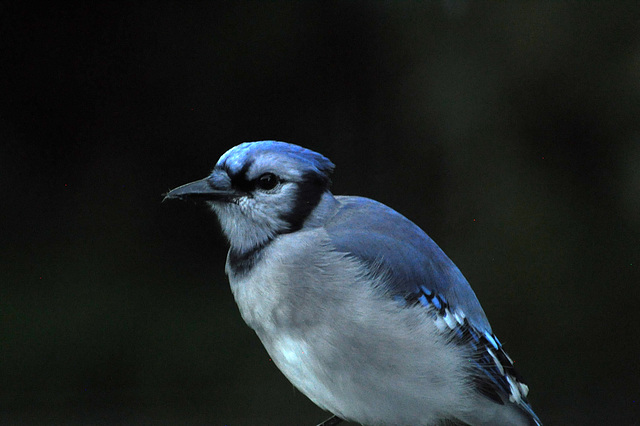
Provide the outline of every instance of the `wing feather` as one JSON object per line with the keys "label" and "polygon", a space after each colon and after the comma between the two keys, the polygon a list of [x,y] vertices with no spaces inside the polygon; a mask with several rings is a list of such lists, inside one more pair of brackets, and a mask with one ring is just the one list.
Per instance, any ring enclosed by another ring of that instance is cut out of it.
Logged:
{"label": "wing feather", "polygon": [[491,328],[484,312],[473,291],[460,271],[431,238],[415,224],[394,210],[376,201],[361,197],[337,196],[340,206],[334,216],[326,223],[325,227],[336,250],[347,253],[372,266],[382,267],[389,278],[386,282],[390,294],[404,296],[420,293],[421,286],[429,289],[444,298],[452,308],[462,311],[472,325],[481,330],[491,332]]}

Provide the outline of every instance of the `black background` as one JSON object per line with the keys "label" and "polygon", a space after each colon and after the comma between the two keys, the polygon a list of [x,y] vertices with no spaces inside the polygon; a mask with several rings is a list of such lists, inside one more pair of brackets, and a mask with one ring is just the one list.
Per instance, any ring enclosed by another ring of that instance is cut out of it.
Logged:
{"label": "black background", "polygon": [[640,310],[640,7],[637,2],[476,3],[450,0],[425,3],[375,2],[92,2],[31,7],[17,2],[0,4],[1,93],[0,138],[1,227],[0,346],[0,424],[123,424],[313,425],[327,416],[291,386],[270,361],[255,335],[241,320],[223,274],[226,246],[213,214],[189,204],[161,202],[163,191],[207,175],[222,153],[239,142],[266,139],[287,140],[321,152],[335,162],[334,193],[370,196],[393,207],[427,230],[470,280],[495,330],[529,384],[532,405],[546,424],[640,424]]}

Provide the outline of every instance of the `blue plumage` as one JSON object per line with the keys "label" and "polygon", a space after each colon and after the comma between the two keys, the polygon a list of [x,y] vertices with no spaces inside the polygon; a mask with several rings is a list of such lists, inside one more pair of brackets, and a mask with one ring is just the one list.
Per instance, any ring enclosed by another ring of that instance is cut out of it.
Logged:
{"label": "blue plumage", "polygon": [[333,163],[321,154],[284,142],[266,141],[240,144],[223,154],[209,177],[168,192],[167,198],[206,200],[217,215],[231,245],[226,265],[233,293],[243,318],[256,332],[273,360],[294,385],[321,407],[335,414],[331,425],[345,419],[371,425],[435,425],[444,422],[473,425],[542,425],[526,399],[528,390],[494,333],[476,296],[459,269],[419,227],[393,209],[370,199],[352,196],[333,196],[329,190]]}
{"label": "blue plumage", "polygon": [[464,311],[470,322],[479,329],[491,331],[489,323],[475,295],[460,271],[431,238],[426,235],[420,228],[400,214],[386,206],[373,200],[359,197],[350,197],[343,201],[338,213],[327,223],[326,228],[337,250],[350,254],[371,265],[380,265],[390,278],[387,282],[391,293],[414,294],[423,286],[436,292]]}
{"label": "blue plumage", "polygon": [[282,142],[269,140],[258,143],[247,142],[239,145],[229,150],[221,156],[216,166],[228,170],[231,175],[239,174],[256,160],[286,159],[295,161],[296,167],[294,170],[304,172],[312,172],[327,178],[334,168],[334,164],[323,155],[299,146]]}

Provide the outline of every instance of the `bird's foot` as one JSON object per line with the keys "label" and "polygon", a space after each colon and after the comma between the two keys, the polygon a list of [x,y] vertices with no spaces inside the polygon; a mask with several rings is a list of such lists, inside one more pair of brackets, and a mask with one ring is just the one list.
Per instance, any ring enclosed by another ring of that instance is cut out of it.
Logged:
{"label": "bird's foot", "polygon": [[335,415],[324,421],[318,425],[316,426],[333,426],[338,424],[342,422],[343,420]]}

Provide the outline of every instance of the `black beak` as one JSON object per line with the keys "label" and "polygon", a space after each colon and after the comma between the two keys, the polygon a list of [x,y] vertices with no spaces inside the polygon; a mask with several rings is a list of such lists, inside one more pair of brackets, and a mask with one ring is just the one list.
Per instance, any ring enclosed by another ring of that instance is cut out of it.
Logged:
{"label": "black beak", "polygon": [[164,197],[163,202],[170,199],[191,200],[198,202],[209,201],[230,201],[236,198],[239,194],[229,187],[225,188],[217,187],[209,177],[204,179],[185,184],[166,193]]}

